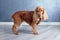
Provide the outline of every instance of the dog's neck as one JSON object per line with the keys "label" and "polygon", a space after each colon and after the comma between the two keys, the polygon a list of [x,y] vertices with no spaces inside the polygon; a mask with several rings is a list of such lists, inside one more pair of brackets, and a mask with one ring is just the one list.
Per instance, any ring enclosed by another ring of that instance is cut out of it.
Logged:
{"label": "dog's neck", "polygon": [[37,13],[36,13],[36,14],[39,19],[41,18],[38,11]]}
{"label": "dog's neck", "polygon": [[41,15],[40,17],[39,12],[37,12],[36,15],[38,16],[39,20],[37,24],[38,25],[39,24],[41,20]]}

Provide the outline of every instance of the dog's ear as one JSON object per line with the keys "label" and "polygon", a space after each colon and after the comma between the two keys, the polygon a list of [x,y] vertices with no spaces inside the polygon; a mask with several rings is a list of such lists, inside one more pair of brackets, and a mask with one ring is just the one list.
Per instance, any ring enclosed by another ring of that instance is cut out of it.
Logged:
{"label": "dog's ear", "polygon": [[43,16],[42,14],[43,18],[41,19],[46,20],[48,19],[48,16],[46,10],[44,8],[43,12]]}

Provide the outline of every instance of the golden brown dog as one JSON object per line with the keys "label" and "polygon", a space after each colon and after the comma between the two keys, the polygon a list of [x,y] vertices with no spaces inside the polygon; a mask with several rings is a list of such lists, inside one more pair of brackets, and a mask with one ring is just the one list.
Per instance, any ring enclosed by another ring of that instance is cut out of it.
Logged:
{"label": "golden brown dog", "polygon": [[32,28],[32,30],[34,34],[38,34],[36,27],[39,23],[41,20],[47,20],[48,19],[45,9],[42,7],[36,7],[35,11],[21,11],[15,12],[12,16],[14,24],[12,28],[13,31],[17,36],[18,32],[19,24],[20,26],[23,21],[24,21],[28,23]]}

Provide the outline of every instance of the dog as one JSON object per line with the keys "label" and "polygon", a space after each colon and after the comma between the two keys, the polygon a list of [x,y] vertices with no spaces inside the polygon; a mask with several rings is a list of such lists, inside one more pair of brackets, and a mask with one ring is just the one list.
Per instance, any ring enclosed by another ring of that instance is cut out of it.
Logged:
{"label": "dog", "polygon": [[33,11],[18,11],[13,14],[12,17],[14,23],[12,28],[13,34],[14,32],[17,36],[19,34],[18,29],[22,22],[24,21],[30,25],[34,34],[37,35],[38,34],[37,30],[36,26],[37,28],[37,26],[41,21],[42,20],[47,20],[48,18],[47,14],[44,8],[40,6],[36,7],[37,8]]}

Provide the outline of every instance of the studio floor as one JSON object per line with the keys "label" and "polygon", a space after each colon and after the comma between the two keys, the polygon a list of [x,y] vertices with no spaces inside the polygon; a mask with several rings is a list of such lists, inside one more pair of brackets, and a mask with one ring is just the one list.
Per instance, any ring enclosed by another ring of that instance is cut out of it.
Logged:
{"label": "studio floor", "polygon": [[14,35],[12,31],[12,25],[0,25],[0,40],[60,40],[60,25],[38,25],[37,30],[38,28],[39,35],[34,35],[32,31],[30,26],[26,25],[21,25],[19,28],[19,33],[20,31],[19,35]]}

